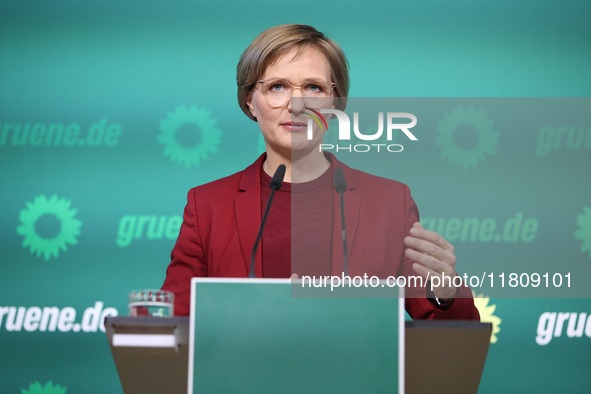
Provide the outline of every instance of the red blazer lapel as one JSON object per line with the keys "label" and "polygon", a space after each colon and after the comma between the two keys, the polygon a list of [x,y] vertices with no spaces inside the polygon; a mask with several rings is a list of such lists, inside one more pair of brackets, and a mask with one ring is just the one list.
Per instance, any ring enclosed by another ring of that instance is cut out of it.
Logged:
{"label": "red blazer lapel", "polygon": [[[244,170],[242,176],[239,186],[239,192],[235,200],[236,224],[244,261],[245,272],[247,277],[249,271],[252,251],[261,221],[261,198],[260,175],[261,167],[266,155],[264,154],[251,165]],[[255,259],[255,273],[258,278],[262,278],[262,250],[259,244]]]}

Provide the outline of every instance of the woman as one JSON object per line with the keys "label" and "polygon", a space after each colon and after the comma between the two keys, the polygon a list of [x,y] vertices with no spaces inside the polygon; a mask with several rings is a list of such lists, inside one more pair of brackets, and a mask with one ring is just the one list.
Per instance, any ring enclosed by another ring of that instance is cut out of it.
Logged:
{"label": "woman", "polygon": [[[311,140],[307,136],[307,108],[316,100],[334,97],[347,98],[349,85],[348,64],[339,46],[309,25],[281,25],[269,29],[260,34],[243,53],[237,67],[238,101],[245,114],[258,123],[265,140],[266,152],[249,167],[233,175],[192,189],[189,193],[182,226],[162,288],[175,292],[175,315],[189,315],[190,278],[196,276],[227,277],[247,277],[249,272],[251,253],[269,195],[271,178],[281,164],[287,166],[283,185],[276,194],[255,260],[256,277],[287,278],[293,275],[342,275],[344,256],[340,228],[340,204],[332,182],[335,169],[343,169],[347,186],[345,206],[348,239],[348,272],[352,276],[374,275],[382,278],[401,275],[420,275],[425,278],[442,275],[456,276],[454,247],[437,233],[423,229],[418,222],[418,211],[406,185],[352,169],[317,148],[324,134],[316,129]],[[440,286],[431,292],[425,287],[415,289],[406,303],[407,312],[415,319],[461,319],[478,320],[479,316],[467,287]],[[342,99],[334,104],[341,110],[345,104]],[[289,100],[299,97],[304,100]]]}

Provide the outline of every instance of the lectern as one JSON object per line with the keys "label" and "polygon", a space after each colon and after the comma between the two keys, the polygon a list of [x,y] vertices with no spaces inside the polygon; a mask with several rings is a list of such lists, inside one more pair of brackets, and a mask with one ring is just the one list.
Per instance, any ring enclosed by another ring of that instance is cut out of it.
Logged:
{"label": "lectern", "polygon": [[[329,392],[350,393],[400,393],[445,392],[445,387],[453,387],[455,393],[476,393],[487,351],[492,325],[475,322],[407,322],[403,321],[403,299],[394,298],[384,299],[300,298],[291,296],[289,281],[259,280],[222,280],[200,279],[193,282],[192,318],[108,317],[105,326],[124,393],[209,393],[226,392],[249,393]],[[451,386],[440,379],[454,379]],[[454,358],[463,362],[448,362]]]}

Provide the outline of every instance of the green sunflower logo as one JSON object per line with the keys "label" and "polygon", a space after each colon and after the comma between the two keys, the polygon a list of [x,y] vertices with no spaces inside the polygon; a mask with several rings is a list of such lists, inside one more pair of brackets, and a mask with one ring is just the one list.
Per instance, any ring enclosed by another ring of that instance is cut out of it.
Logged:
{"label": "green sunflower logo", "polygon": [[591,258],[591,208],[588,207],[584,207],[584,212],[577,216],[577,224],[579,228],[575,233],[575,239],[582,241],[581,252],[583,253],[588,252],[589,257]]}
{"label": "green sunflower logo", "polygon": [[438,135],[435,142],[441,147],[441,155],[452,163],[465,169],[475,168],[479,163],[485,161],[487,157],[495,154],[499,138],[499,134],[493,127],[494,122],[488,118],[488,113],[484,111],[473,108],[465,109],[458,107],[448,114],[438,124]]}
{"label": "green sunflower logo", "polygon": [[51,381],[49,381],[43,387],[37,380],[29,385],[28,389],[21,389],[21,394],[66,394],[66,388],[59,385],[55,385],[55,387]]}
{"label": "green sunflower logo", "polygon": [[43,195],[35,196],[34,202],[26,202],[26,209],[21,210],[19,216],[20,224],[17,228],[17,234],[24,236],[23,245],[24,248],[29,248],[31,253],[40,258],[41,254],[46,261],[52,257],[57,258],[61,250],[66,252],[68,245],[76,245],[82,224],[76,217],[77,209],[71,208],[71,201],[64,198],[60,198],[56,195],[52,195],[49,199]]}
{"label": "green sunflower logo", "polygon": [[[194,166],[198,166],[202,160],[207,160],[210,154],[214,154],[218,152],[217,147],[219,145],[222,132],[216,128],[217,120],[211,117],[211,113],[209,110],[195,106],[188,108],[184,106],[179,106],[172,112],[168,113],[167,118],[161,121],[160,126],[161,133],[158,137],[158,142],[164,145],[164,155],[174,162],[179,165],[183,165],[187,168]],[[198,130],[197,137],[194,129]]]}

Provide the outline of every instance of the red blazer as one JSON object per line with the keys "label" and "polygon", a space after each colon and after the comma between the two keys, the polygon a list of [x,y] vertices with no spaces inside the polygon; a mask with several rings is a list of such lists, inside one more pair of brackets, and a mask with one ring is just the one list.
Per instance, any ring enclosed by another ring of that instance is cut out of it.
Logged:
{"label": "red blazer", "polygon": [[[247,277],[250,266],[250,256],[261,221],[261,200],[260,173],[265,153],[245,170],[224,178],[193,188],[189,192],[179,236],[171,254],[171,260],[162,289],[169,290],[175,293],[175,315],[188,315],[190,306],[190,278],[195,277]],[[417,275],[411,267],[413,262],[405,257],[403,239],[409,232],[410,227],[419,219],[418,210],[410,194],[409,188],[404,184],[349,168],[331,155],[326,155],[335,168],[342,168],[346,179],[345,208],[349,256],[349,275],[373,275],[383,278],[388,276]],[[406,298],[406,309],[413,319],[454,319],[479,320],[479,314],[474,305],[470,289],[465,287],[460,289],[458,296],[447,310],[438,309],[432,301],[425,298],[426,290],[422,288],[420,298]],[[334,230],[333,234],[332,275],[341,276],[343,268],[343,254],[341,232]],[[340,229],[340,195],[335,192],[333,229]],[[261,277],[262,267],[261,247],[257,250],[255,270],[257,277]]]}

